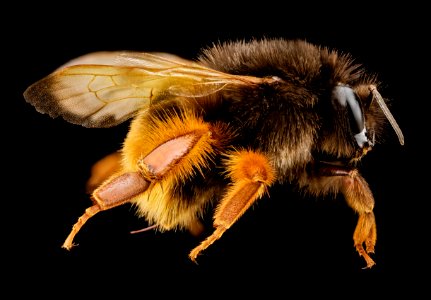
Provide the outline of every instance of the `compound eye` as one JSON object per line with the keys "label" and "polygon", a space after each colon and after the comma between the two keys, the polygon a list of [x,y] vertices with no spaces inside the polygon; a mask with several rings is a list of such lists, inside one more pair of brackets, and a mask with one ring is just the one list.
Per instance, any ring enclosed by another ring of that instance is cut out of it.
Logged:
{"label": "compound eye", "polygon": [[366,133],[365,120],[361,104],[357,95],[351,87],[343,85],[338,85],[333,89],[332,96],[332,100],[334,104],[346,108],[348,113],[350,126],[353,133],[358,146],[362,148],[365,145],[369,143]]}

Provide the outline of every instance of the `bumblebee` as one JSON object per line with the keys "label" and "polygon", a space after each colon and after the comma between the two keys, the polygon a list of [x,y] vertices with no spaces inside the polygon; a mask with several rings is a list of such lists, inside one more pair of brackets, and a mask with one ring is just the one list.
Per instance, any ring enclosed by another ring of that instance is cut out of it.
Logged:
{"label": "bumblebee", "polygon": [[73,60],[29,87],[24,93],[24,98],[40,112],[86,127],[111,127],[131,119],[130,127],[121,150],[95,164],[89,184],[93,203],[78,220],[62,246],[67,249],[72,248],[74,237],[86,221],[97,213],[127,203],[133,203],[139,215],[146,219],[150,226],[159,230],[185,229],[195,234],[202,231],[202,219],[207,208],[213,208],[214,231],[190,252],[189,256],[194,262],[199,254],[217,240],[260,198],[267,193],[275,182],[292,184],[310,195],[319,196],[342,193],[347,203],[358,215],[358,223],[353,235],[354,246],[369,268],[376,264],[370,256],[374,251],[377,238],[373,195],[367,183],[358,170],[358,162],[383,137],[386,121],[390,123],[402,145],[404,141],[403,134],[379,92],[377,77],[369,74],[348,55],[300,40],[264,39],[260,40],[227,42],[204,49],[194,62],[166,53],[110,52],[91,53]]}

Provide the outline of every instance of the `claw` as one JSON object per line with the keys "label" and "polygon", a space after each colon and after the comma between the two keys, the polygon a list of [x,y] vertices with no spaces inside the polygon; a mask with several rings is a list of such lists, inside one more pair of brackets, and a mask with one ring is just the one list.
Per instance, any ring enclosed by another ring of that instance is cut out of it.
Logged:
{"label": "claw", "polygon": [[376,263],[375,263],[369,256],[367,260],[366,258],[367,266],[362,269],[369,269],[373,267]]}
{"label": "claw", "polygon": [[376,264],[374,261],[367,253],[373,253],[374,251],[374,249],[373,248],[373,252],[365,251],[362,245],[363,244],[357,244],[359,245],[355,245],[356,249],[360,256],[362,256],[365,260],[367,264],[363,269],[368,269],[372,267]]}

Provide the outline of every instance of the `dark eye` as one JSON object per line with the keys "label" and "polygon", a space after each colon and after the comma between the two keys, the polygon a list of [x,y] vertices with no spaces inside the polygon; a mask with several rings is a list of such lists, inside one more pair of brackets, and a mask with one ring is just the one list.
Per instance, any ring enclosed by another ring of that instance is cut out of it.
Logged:
{"label": "dark eye", "polygon": [[362,148],[366,143],[369,143],[366,133],[365,120],[361,104],[357,95],[350,87],[342,85],[338,85],[333,89],[332,96],[332,100],[335,105],[339,105],[347,109],[347,112],[349,116],[350,126],[353,133],[358,146]]}

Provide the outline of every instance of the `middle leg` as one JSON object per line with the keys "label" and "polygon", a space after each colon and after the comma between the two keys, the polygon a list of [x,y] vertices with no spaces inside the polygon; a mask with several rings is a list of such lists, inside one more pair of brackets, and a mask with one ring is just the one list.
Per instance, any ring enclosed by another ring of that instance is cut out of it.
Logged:
{"label": "middle leg", "polygon": [[214,217],[214,223],[215,231],[190,252],[189,256],[191,260],[195,261],[200,252],[204,250],[222,236],[224,232],[232,226],[246,211],[252,204],[264,194],[267,188],[274,182],[275,176],[275,172],[269,160],[265,155],[256,152],[243,150],[229,155],[227,163],[228,174],[232,180],[232,184],[216,209]]}

